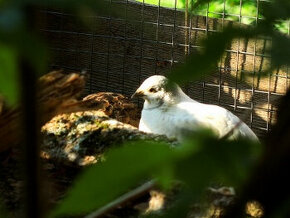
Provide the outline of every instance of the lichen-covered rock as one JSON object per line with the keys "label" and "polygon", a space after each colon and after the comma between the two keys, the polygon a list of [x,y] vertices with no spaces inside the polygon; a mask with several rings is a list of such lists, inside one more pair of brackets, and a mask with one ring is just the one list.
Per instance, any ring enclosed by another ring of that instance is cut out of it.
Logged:
{"label": "lichen-covered rock", "polygon": [[43,153],[51,159],[67,163],[81,165],[85,165],[97,162],[101,158],[103,153],[107,148],[120,145],[125,141],[131,141],[141,139],[146,139],[170,142],[172,145],[177,144],[177,142],[166,138],[165,136],[162,136],[140,132],[137,128],[110,118],[101,111],[86,111],[82,112],[78,112],[67,114],[58,115],[42,127],[43,138],[42,149]]}

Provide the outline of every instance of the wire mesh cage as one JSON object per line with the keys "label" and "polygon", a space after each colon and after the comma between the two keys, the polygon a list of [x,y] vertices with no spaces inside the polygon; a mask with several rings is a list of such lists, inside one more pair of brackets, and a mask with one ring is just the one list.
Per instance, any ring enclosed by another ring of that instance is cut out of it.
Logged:
{"label": "wire mesh cage", "polygon": [[[215,34],[228,24],[237,25],[256,25],[261,18],[259,12],[259,5],[266,0],[219,0],[219,6],[212,7],[212,2],[196,11],[192,9],[193,0],[140,0],[136,1],[128,0],[109,0],[109,9],[118,8],[118,15],[111,13],[104,15],[89,16],[86,20],[90,28],[85,27],[76,19],[76,15],[55,10],[40,10],[40,16],[43,22],[41,30],[48,41],[51,54],[50,67],[71,70],[86,70],[90,76],[86,89],[87,93],[103,91],[118,92],[128,96],[132,94],[144,79],[155,74],[163,74],[167,72],[176,64],[184,61],[186,56],[195,52],[201,48],[200,40],[210,34]],[[277,107],[277,101],[286,91],[289,86],[289,78],[288,69],[279,69],[274,74],[263,76],[271,63],[271,58],[267,51],[271,44],[271,39],[261,37],[245,41],[241,39],[235,40],[226,50],[224,55],[215,71],[209,76],[204,76],[202,80],[190,83],[184,87],[184,91],[193,98],[201,102],[221,105],[230,110],[244,120],[259,136],[263,136],[270,128],[275,119]],[[289,35],[290,24],[285,22],[281,24],[282,31]],[[250,13],[245,13],[244,6],[251,7]],[[236,4],[234,12],[228,9],[232,7],[231,2]]]}

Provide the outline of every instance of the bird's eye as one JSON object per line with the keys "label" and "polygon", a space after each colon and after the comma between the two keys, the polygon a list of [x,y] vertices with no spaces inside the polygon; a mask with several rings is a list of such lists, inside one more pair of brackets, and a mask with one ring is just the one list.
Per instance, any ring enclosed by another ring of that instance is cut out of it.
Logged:
{"label": "bird's eye", "polygon": [[154,88],[150,88],[149,92],[153,92],[154,93],[158,91]]}

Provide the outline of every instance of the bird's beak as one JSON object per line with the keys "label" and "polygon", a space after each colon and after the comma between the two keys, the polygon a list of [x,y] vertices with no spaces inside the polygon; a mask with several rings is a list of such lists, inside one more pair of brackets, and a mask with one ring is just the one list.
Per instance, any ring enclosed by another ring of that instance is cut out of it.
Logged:
{"label": "bird's beak", "polygon": [[145,95],[143,91],[137,90],[131,97],[131,98],[140,97],[144,97]]}

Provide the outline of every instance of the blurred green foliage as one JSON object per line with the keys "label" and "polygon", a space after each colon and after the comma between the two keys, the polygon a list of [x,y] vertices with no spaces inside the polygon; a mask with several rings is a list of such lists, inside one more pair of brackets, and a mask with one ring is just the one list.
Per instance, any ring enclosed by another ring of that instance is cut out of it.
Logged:
{"label": "blurred green foliage", "polygon": [[[212,18],[223,18],[227,20],[236,21],[240,21],[244,24],[249,24],[256,23],[256,18],[262,18],[260,11],[258,11],[259,6],[262,4],[257,1],[253,0],[207,0],[202,3],[197,5],[198,0],[188,0],[188,8],[191,13],[195,15],[208,16]],[[176,8],[180,10],[185,10],[186,6],[186,0],[136,0],[140,2],[153,5],[160,5],[164,7],[172,8]],[[284,33],[288,33],[289,29],[289,21],[284,21],[279,25],[275,27],[280,31]]]}
{"label": "blurred green foliage", "polygon": [[173,71],[167,76],[178,83],[184,83],[188,81],[196,80],[201,78],[201,75],[205,75],[214,72],[218,65],[220,59],[224,53],[224,51],[231,43],[233,39],[240,37],[249,38],[255,36],[255,31],[251,27],[245,28],[237,28],[229,26],[225,28],[222,32],[210,35],[205,39],[202,42],[203,49],[187,57],[187,59],[184,64],[178,66],[173,69]]}
{"label": "blurred green foliage", "polygon": [[[202,41],[203,49],[189,56],[184,64],[177,67],[169,74],[170,78],[180,83],[186,83],[190,79],[197,79],[201,77],[201,75],[206,75],[212,73],[218,67],[218,63],[224,53],[223,52],[234,39],[254,39],[258,37],[270,37],[272,40],[272,48],[264,52],[271,54],[271,66],[268,70],[267,75],[271,74],[276,69],[289,66],[290,56],[290,37],[275,29],[275,25],[281,23],[281,20],[288,20],[290,17],[290,10],[288,11],[290,3],[285,0],[277,0],[271,4],[268,2],[261,2],[260,5],[261,14],[265,19],[261,20],[254,26],[251,25],[247,26],[240,26],[230,25],[224,28],[222,32],[214,34],[208,35],[208,37]],[[197,7],[206,3],[210,0],[199,0],[196,4]]]}
{"label": "blurred green foliage", "polygon": [[[104,205],[115,199],[118,196],[133,188],[137,184],[151,177],[153,173],[159,173],[162,168],[167,166],[167,164],[172,162],[176,158],[176,154],[168,145],[160,143],[140,141],[133,144],[131,143],[110,151],[106,156],[105,162],[96,165],[87,170],[85,174],[80,177],[63,203],[54,211],[53,216],[68,214],[80,214],[85,212],[89,212],[96,208]],[[81,199],[82,204],[79,203]]]}
{"label": "blurred green foliage", "polygon": [[180,9],[184,9],[185,7],[185,0],[175,0],[177,1],[173,0],[136,0],[143,3],[144,2],[145,4],[160,5],[162,7],[175,8]]}
{"label": "blurred green foliage", "polygon": [[[96,13],[108,13],[109,7],[107,7],[108,2],[101,0],[96,1],[90,0],[85,0],[81,1],[75,0],[51,0],[47,1],[31,0],[14,0],[8,1],[2,0],[0,3],[0,92],[5,98],[10,105],[14,105],[18,103],[19,86],[18,81],[21,64],[24,61],[28,62],[35,71],[40,74],[45,72],[47,66],[48,52],[44,41],[42,40],[34,27],[36,20],[33,14],[29,13],[36,7],[51,7],[68,10],[79,15],[79,17]],[[118,14],[117,10],[113,10],[114,13]]]}
{"label": "blurred green foliage", "polygon": [[[170,185],[172,181],[177,180],[182,181],[187,188],[187,192],[192,194],[190,200],[197,200],[211,181],[217,181],[227,185],[235,185],[237,188],[246,179],[249,171],[259,156],[261,150],[259,145],[244,141],[235,142],[218,140],[207,132],[202,131],[198,134],[191,137],[181,146],[177,148],[170,148],[170,145],[156,142],[150,142],[142,141],[126,144],[119,148],[109,151],[106,155],[106,161],[90,168],[78,179],[66,198],[60,206],[50,216],[55,217],[69,215],[84,214],[107,204],[118,196],[128,191],[148,179],[156,178],[159,183]],[[163,172],[171,172],[169,174]]]}
{"label": "blurred green foliage", "polygon": [[8,100],[8,104],[12,105],[17,103],[18,98],[19,89],[18,78],[19,72],[17,66],[17,55],[15,51],[4,44],[0,44],[0,93],[2,93],[4,97]]}

